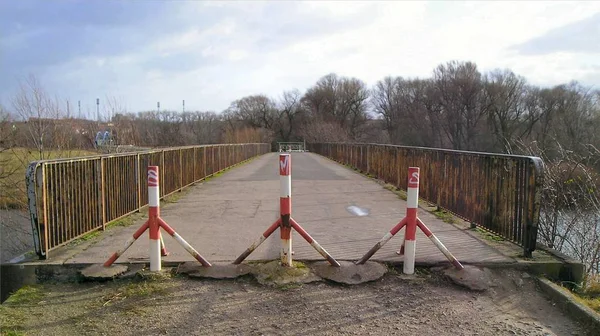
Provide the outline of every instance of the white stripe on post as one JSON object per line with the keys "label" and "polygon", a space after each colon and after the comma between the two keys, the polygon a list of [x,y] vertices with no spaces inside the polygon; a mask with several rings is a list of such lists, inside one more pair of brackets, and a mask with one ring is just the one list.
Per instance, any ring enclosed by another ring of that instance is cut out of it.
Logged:
{"label": "white stripe on post", "polygon": [[155,240],[151,239],[150,242],[150,271],[154,272],[159,271],[161,271],[161,265],[160,240]]}
{"label": "white stripe on post", "polygon": [[405,235],[404,261],[403,266],[403,274],[414,274],[414,270],[416,253],[416,241],[417,219],[418,200],[419,182],[419,175],[420,171],[418,167],[409,167],[408,172],[407,195],[407,206],[406,217],[407,221]]}
{"label": "white stripe on post", "polygon": [[148,205],[151,207],[158,207],[159,205],[159,187],[157,186],[154,187],[150,186],[148,188]]}
{"label": "white stripe on post", "polygon": [[405,250],[403,268],[403,273],[406,274],[414,274],[415,261],[416,247],[416,241],[414,240],[406,240],[405,243]]}
{"label": "white stripe on post", "polygon": [[283,198],[291,197],[291,175],[280,175],[280,197]]}
{"label": "white stripe on post", "polygon": [[409,187],[408,189],[407,187],[407,208],[417,208],[418,206],[418,198],[419,188],[413,188]]}

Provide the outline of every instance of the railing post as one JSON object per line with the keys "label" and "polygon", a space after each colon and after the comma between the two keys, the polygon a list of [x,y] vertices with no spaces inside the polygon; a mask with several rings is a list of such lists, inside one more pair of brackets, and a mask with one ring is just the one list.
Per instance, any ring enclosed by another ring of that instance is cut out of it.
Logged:
{"label": "railing post", "polygon": [[102,230],[105,230],[106,222],[106,214],[105,193],[105,161],[103,157],[101,157],[100,160],[100,175],[99,173],[101,189],[100,190],[100,204],[101,212]]}
{"label": "railing post", "polygon": [[181,148],[179,151],[179,160],[180,168],[179,183],[180,181],[179,187],[179,191],[181,191],[183,187],[183,162],[182,157],[183,153]]}
{"label": "railing post", "polygon": [[[46,259],[48,258],[49,248],[49,243],[48,220],[47,197],[46,171],[46,165],[42,163],[42,185],[43,203],[42,201],[43,207],[43,246],[42,248],[44,252],[43,254]],[[39,224],[39,218],[38,220],[38,226]]]}
{"label": "railing post", "polygon": [[137,161],[136,168],[136,176],[137,182],[136,180],[137,189],[137,193],[138,207],[137,212],[141,211],[142,204],[141,195],[141,179],[140,158],[140,154],[137,154],[136,163]]}
{"label": "railing post", "polygon": [[[161,160],[159,170],[159,190],[163,192],[166,190],[164,184],[164,179],[165,181],[164,175],[166,170],[165,161],[165,151],[163,150],[161,150]],[[161,196],[159,192],[159,194],[159,199]]]}

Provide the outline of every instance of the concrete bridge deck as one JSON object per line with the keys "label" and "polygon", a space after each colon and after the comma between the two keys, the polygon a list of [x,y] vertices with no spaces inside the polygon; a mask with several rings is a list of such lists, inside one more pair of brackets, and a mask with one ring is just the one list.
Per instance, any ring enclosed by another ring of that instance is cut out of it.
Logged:
{"label": "concrete bridge deck", "polygon": [[[292,153],[292,216],[330,253],[338,260],[357,260],[366,252],[405,215],[406,202],[377,183],[349,169],[318,155],[310,153]],[[232,261],[265,231],[279,216],[279,182],[277,153],[269,153],[241,166],[233,168],[220,176],[192,187],[175,203],[161,205],[161,217],[211,262]],[[445,223],[426,211],[420,209],[419,216],[459,260],[466,263],[504,263],[514,261],[453,225]],[[73,254],[63,263],[68,264],[102,263],[128,239],[132,234],[147,218],[146,214],[130,227],[117,228],[104,232],[99,240],[82,251]],[[417,232],[417,264],[432,264],[447,262],[445,258],[422,233]],[[117,263],[148,262],[148,239],[146,233],[117,261]],[[278,259],[280,244],[279,235],[277,231],[246,260]],[[294,231],[293,240],[295,254],[293,259],[312,260],[322,260],[321,256]],[[401,261],[402,257],[395,254],[402,241],[404,229],[371,259],[381,261]],[[163,233],[164,240],[170,255],[162,258],[164,262],[191,261],[192,257],[169,236]],[[366,211],[360,216],[348,209],[353,205]]]}

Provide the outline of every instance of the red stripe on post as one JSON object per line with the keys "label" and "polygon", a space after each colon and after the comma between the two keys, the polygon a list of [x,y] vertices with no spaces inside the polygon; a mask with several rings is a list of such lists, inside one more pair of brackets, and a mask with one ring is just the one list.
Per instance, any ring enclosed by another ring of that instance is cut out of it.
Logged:
{"label": "red stripe on post", "polygon": [[406,232],[405,239],[408,240],[416,240],[416,230],[417,226],[416,219],[416,215],[417,209],[415,208],[413,209],[409,208],[408,207],[407,212],[406,221],[407,219]]}
{"label": "red stripe on post", "polygon": [[175,232],[161,217],[157,218],[158,223],[169,235],[174,236]]}
{"label": "red stripe on post", "polygon": [[158,166],[148,166],[147,172],[148,174],[148,186],[153,187],[159,186],[158,185]]}
{"label": "red stripe on post", "polygon": [[287,197],[288,198],[280,198],[280,214],[283,215],[290,215],[291,213],[291,198]]}
{"label": "red stripe on post", "polygon": [[418,188],[419,186],[419,168],[417,167],[409,167],[408,170],[408,188]]}
{"label": "red stripe on post", "polygon": [[280,218],[272,224],[263,234],[263,237],[268,238],[281,224],[281,218]]}
{"label": "red stripe on post", "polygon": [[149,222],[147,221],[133,234],[133,238],[137,240],[145,231],[145,230],[149,228]]}
{"label": "red stripe on post", "polygon": [[313,242],[313,238],[296,222],[292,219],[290,219],[291,226],[310,244]]}
{"label": "red stripe on post", "polygon": [[404,218],[391,230],[390,229],[390,234],[392,235],[396,235],[406,224],[408,219]]}
{"label": "red stripe on post", "polygon": [[288,154],[280,154],[279,159],[280,176],[286,176],[291,175],[291,156]]}
{"label": "red stripe on post", "polygon": [[417,219],[417,224],[419,228],[420,228],[427,237],[431,237],[433,233],[432,232],[420,219]]}
{"label": "red stripe on post", "polygon": [[281,227],[280,231],[280,235],[281,239],[287,240],[291,239],[291,227]]}

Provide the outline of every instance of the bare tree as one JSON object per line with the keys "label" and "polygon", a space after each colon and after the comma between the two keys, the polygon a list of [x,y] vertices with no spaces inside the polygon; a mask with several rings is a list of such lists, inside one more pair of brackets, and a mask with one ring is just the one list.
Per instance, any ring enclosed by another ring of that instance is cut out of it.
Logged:
{"label": "bare tree", "polygon": [[338,77],[336,74],[330,74],[323,77],[312,87],[307,91],[302,100],[305,109],[309,116],[314,118],[318,118],[326,122],[333,122],[338,123],[341,128],[345,130],[352,139],[359,136],[358,132],[362,126],[369,120],[369,116],[367,112],[369,93],[365,83],[355,78]]}
{"label": "bare tree", "polygon": [[31,76],[21,84],[20,92],[13,98],[13,109],[21,118],[27,124],[26,129],[30,143],[37,151],[39,160],[47,157],[47,153],[46,149],[53,148],[52,136],[56,133],[56,120],[61,118],[63,114],[56,99],[51,99],[34,76]]}
{"label": "bare tree", "polygon": [[503,151],[509,153],[513,152],[513,141],[520,139],[530,130],[532,124],[537,119],[526,118],[527,110],[526,100],[527,90],[526,82],[524,78],[518,76],[509,70],[495,70],[485,76],[483,88],[483,98],[489,124],[498,144]]}
{"label": "bare tree", "polygon": [[302,96],[299,90],[295,89],[290,91],[285,91],[277,104],[277,117],[274,123],[275,130],[280,140],[285,141],[290,141],[293,135],[294,129],[295,131],[294,125],[297,121],[299,116],[302,112],[301,100]]}
{"label": "bare tree", "polygon": [[453,149],[477,149],[480,122],[486,113],[484,106],[481,103],[482,83],[481,76],[475,64],[470,62],[462,63],[452,61],[444,65],[440,65],[434,70],[433,81],[436,89],[437,97],[441,110],[440,116],[442,128],[445,132],[450,143]]}

